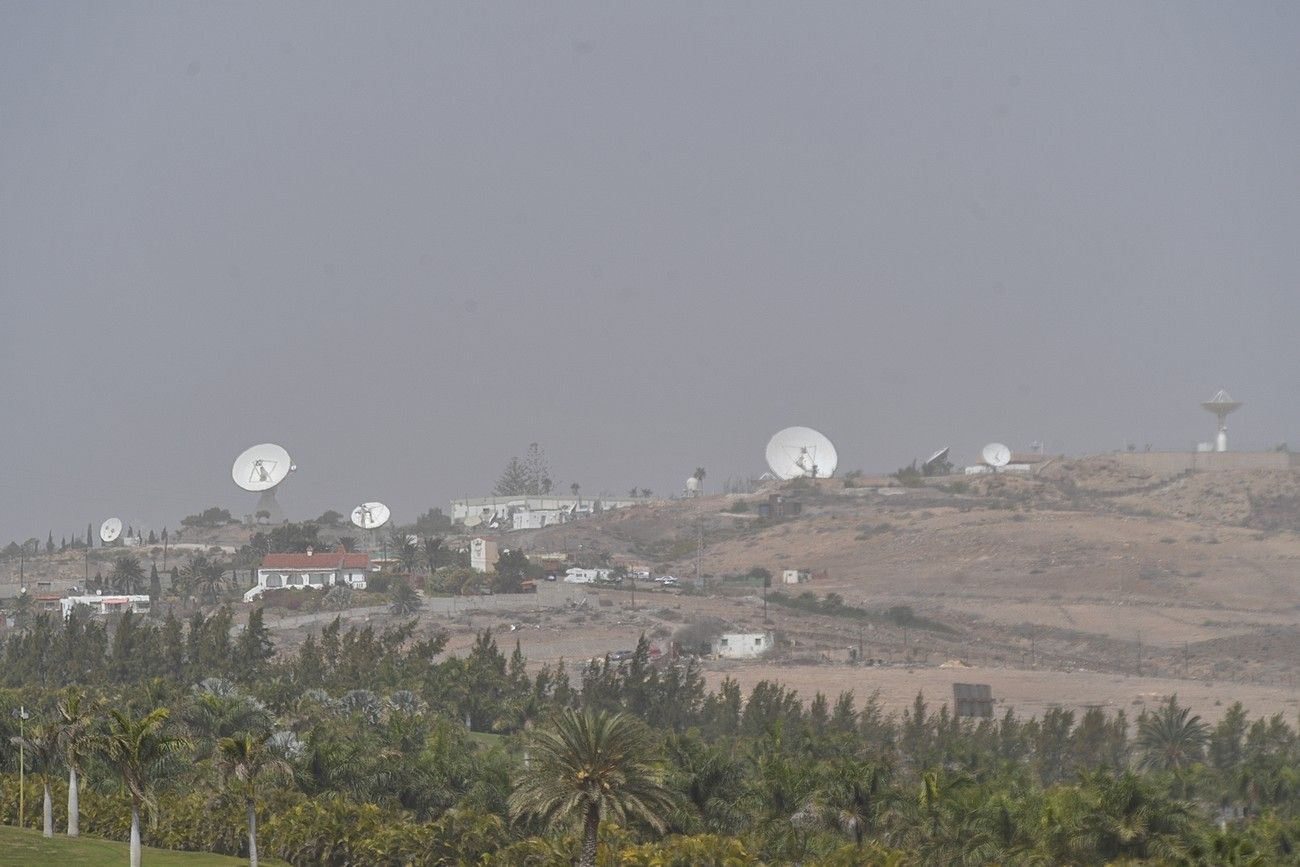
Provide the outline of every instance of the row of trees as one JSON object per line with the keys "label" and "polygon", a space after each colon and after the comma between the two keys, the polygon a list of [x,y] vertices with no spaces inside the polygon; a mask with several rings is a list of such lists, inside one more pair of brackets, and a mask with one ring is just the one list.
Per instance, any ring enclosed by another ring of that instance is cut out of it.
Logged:
{"label": "row of trees", "polygon": [[[261,832],[264,848],[295,863],[461,863],[546,864],[592,858],[592,847],[633,863],[1072,863],[1164,858],[1173,863],[1224,863],[1215,852],[1274,864],[1293,860],[1299,825],[1300,747],[1294,727],[1280,716],[1252,719],[1236,705],[1211,727],[1173,699],[1131,721],[1121,712],[1051,710],[1039,719],[960,720],[921,699],[895,717],[873,697],[802,695],[778,683],[760,682],[746,695],[730,680],[709,692],[693,664],[655,664],[644,638],[628,661],[528,667],[519,647],[504,655],[487,631],[461,656],[445,656],[445,636],[416,633],[413,623],[378,631],[333,622],[291,652],[277,652],[257,610],[241,629],[220,609],[185,622],[124,617],[113,629],[74,614],[67,622],[43,616],[6,642],[0,666],[0,763],[7,773],[0,811],[14,818],[17,753],[9,710],[22,702],[39,720],[28,734],[29,770],[48,766],[39,744],[54,737],[49,768],[77,769],[88,831],[130,840],[133,805],[157,820],[136,829],[148,843],[249,854]],[[181,762],[159,756],[133,792],[104,738],[134,732],[147,730],[174,745]],[[69,760],[69,737],[45,732],[85,713],[65,710],[69,683],[118,713],[92,713],[91,739]],[[74,810],[52,796],[55,822],[73,820]],[[50,772],[51,796],[73,793]]]}

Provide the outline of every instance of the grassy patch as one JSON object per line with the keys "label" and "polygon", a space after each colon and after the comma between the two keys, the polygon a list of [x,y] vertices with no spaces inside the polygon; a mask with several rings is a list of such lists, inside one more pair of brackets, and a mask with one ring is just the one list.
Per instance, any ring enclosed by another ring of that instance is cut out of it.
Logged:
{"label": "grassy patch", "polygon": [[[46,840],[38,830],[0,826],[0,867],[30,867],[34,865],[77,865],[81,867],[121,867],[129,862],[128,844],[88,837],[70,838],[61,835]],[[142,851],[142,864],[146,867],[233,867],[240,864],[247,864],[247,859],[202,853],[171,851],[145,847]],[[261,857],[260,862],[267,865],[285,865],[283,861]]]}

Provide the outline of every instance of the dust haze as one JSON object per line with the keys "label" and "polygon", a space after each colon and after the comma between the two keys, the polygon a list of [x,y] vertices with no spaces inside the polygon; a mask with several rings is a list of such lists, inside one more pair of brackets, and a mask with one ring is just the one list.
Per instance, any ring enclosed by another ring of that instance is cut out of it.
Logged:
{"label": "dust haze", "polygon": [[811,424],[836,440],[843,470],[891,471],[946,444],[966,463],[990,440],[1078,455],[1144,445],[1187,451],[1214,432],[1199,403],[1222,387],[1247,404],[1232,420],[1234,447],[1252,451],[1298,441],[1300,160],[1300,9],[1284,4],[1000,5],[722,4],[659,6],[25,3],[0,5],[0,378],[6,398],[0,538],[73,534],[110,514],[153,527],[214,504],[246,512],[250,500],[230,483],[230,460],[250,443],[286,444],[301,468],[279,495],[294,519],[381,497],[403,522],[454,497],[485,493],[507,460],[539,441],[561,488],[675,493],[697,465],[714,480],[760,473],[766,437],[786,424]]}

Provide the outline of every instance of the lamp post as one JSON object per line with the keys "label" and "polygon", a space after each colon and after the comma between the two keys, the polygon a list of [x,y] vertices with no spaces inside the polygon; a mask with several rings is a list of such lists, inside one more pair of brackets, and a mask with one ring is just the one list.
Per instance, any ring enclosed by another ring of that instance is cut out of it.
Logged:
{"label": "lamp post", "polygon": [[18,825],[21,829],[25,824],[25,721],[31,717],[21,704],[18,709],[13,710],[13,716],[19,720],[20,726],[20,736],[19,740],[20,750],[20,776],[19,799],[19,820]]}

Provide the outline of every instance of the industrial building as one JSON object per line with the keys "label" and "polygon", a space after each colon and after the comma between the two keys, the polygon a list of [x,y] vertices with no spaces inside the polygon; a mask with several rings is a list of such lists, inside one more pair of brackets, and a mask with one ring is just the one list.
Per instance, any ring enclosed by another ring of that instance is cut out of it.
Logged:
{"label": "industrial building", "polygon": [[[471,527],[482,525],[514,529],[535,529],[538,521],[542,522],[538,527],[561,522],[599,511],[623,508],[647,502],[646,498],[622,498],[549,495],[534,496],[526,495],[476,497],[453,500],[451,518],[454,523]],[[513,516],[517,513],[539,513],[541,517],[523,519],[521,526],[515,527]]]}
{"label": "industrial building", "polygon": [[757,658],[771,651],[775,646],[775,635],[769,631],[762,632],[746,632],[724,633],[713,641],[710,650],[716,657],[728,659],[752,659]]}

